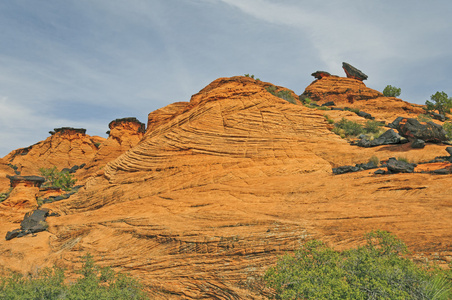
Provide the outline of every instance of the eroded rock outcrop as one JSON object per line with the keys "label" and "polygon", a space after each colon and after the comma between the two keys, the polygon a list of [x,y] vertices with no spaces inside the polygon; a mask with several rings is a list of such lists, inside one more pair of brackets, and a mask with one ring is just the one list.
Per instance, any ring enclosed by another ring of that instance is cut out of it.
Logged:
{"label": "eroded rock outcrop", "polygon": [[39,168],[50,168],[55,166],[60,170],[64,168],[70,168],[75,165],[80,165],[89,161],[95,156],[99,146],[105,139],[97,136],[90,136],[85,133],[86,129],[79,129],[67,127],[56,128],[47,139],[31,146],[15,150],[3,158],[8,163],[16,166],[22,175],[34,175],[39,173]]}
{"label": "eroded rock outcrop", "polygon": [[94,156],[76,175],[76,176],[80,183],[99,172],[103,173],[102,168],[109,162],[113,160],[137,144],[142,138],[146,130],[144,123],[133,117],[116,119],[109,123],[109,132],[108,130],[109,137],[100,145],[98,150]]}
{"label": "eroded rock outcrop", "polygon": [[413,141],[418,140],[422,140],[425,142],[431,142],[438,143],[449,140],[447,139],[446,132],[441,125],[432,122],[422,123],[416,119],[412,118],[398,118],[391,124],[394,124],[401,135]]}

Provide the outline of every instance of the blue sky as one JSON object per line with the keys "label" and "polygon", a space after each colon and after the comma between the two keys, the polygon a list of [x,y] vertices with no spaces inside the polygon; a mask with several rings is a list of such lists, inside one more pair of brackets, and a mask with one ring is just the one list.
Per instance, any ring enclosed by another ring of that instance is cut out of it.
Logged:
{"label": "blue sky", "polygon": [[14,149],[28,146],[46,138],[53,128],[66,126],[87,128],[87,134],[104,136],[112,119],[135,116],[146,124],[148,113],[176,101],[188,101],[190,97],[218,77],[252,74],[264,81],[287,87],[299,94],[314,80],[311,73],[320,69],[343,77],[342,62],[346,61],[365,72],[369,77],[366,86],[382,91],[387,84],[402,88],[401,98],[410,102],[423,104],[435,91],[444,91],[452,97],[452,82],[450,74],[452,67],[452,2],[448,0],[417,1],[299,0],[175,0],[16,0],[0,1],[0,158]]}

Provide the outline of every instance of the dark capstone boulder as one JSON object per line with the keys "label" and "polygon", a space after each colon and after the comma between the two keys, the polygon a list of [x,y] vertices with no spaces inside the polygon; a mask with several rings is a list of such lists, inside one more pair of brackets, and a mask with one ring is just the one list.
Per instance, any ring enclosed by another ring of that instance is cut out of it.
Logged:
{"label": "dark capstone boulder", "polygon": [[337,107],[332,107],[331,110],[335,110],[342,111],[345,109]]}
{"label": "dark capstone boulder", "polygon": [[391,173],[413,173],[416,166],[416,164],[414,164],[408,163],[404,161],[400,161],[395,158],[390,158],[387,163],[386,166]]}
{"label": "dark capstone boulder", "polygon": [[426,142],[430,142],[439,143],[448,140],[446,133],[442,126],[432,122],[431,121],[424,124],[421,124],[417,119],[411,118],[407,118],[399,121],[397,125],[397,129],[401,135],[409,139],[420,139]]}
{"label": "dark capstone boulder", "polygon": [[396,144],[400,143],[401,138],[399,134],[396,133],[393,129],[389,129],[378,138],[371,141],[365,138],[364,138],[359,141],[357,145],[361,147],[373,147],[383,145]]}
{"label": "dark capstone boulder", "polygon": [[452,155],[452,147],[448,147],[445,149],[449,154],[451,157]]}
{"label": "dark capstone boulder", "polygon": [[378,175],[382,175],[386,173],[385,170],[381,169],[379,169],[375,171],[374,174]]}
{"label": "dark capstone boulder", "polygon": [[355,166],[359,168],[361,170],[366,170],[373,169],[378,167],[378,165],[377,165],[373,162],[369,162],[365,164],[356,164]]}
{"label": "dark capstone boulder", "polygon": [[328,72],[324,71],[317,71],[311,74],[311,76],[315,77],[317,79],[322,79],[322,78],[331,76],[332,75]]}
{"label": "dark capstone boulder", "polygon": [[368,77],[368,76],[358,69],[349,64],[345,62],[343,62],[342,66],[348,78],[351,78],[356,79],[362,81],[367,79]]}
{"label": "dark capstone boulder", "polygon": [[327,102],[321,105],[322,106],[324,107],[335,106],[335,103],[332,101],[328,101],[330,102]]}
{"label": "dark capstone boulder", "polygon": [[376,118],[372,117],[372,115],[363,111],[359,111],[357,114],[358,116],[363,117],[367,119],[373,120]]}
{"label": "dark capstone boulder", "polygon": [[338,174],[343,174],[351,172],[355,172],[360,171],[360,168],[356,166],[340,166],[342,167],[332,168],[333,174],[340,175]]}
{"label": "dark capstone boulder", "polygon": [[424,141],[420,139],[418,139],[414,140],[411,144],[411,146],[412,148],[421,149],[425,147],[425,141]]}

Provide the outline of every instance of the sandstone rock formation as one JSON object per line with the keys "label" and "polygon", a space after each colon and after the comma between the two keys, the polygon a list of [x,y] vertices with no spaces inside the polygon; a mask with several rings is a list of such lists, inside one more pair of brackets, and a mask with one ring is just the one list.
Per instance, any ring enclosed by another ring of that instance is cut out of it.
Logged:
{"label": "sandstone rock formation", "polygon": [[1,157],[0,159],[0,193],[3,193],[7,191],[10,187],[10,180],[6,177],[15,175],[14,171]]}
{"label": "sandstone rock formation", "polygon": [[362,81],[367,79],[369,77],[360,70],[345,62],[343,62],[342,66],[348,78],[351,78]]}
{"label": "sandstone rock formation", "polygon": [[[25,272],[56,262],[69,268],[80,261],[80,255],[89,251],[100,265],[111,265],[119,271],[127,271],[147,284],[152,299],[262,299],[269,292],[264,290],[257,279],[276,259],[276,255],[295,250],[307,239],[320,238],[339,250],[362,243],[363,233],[376,229],[388,230],[400,236],[416,254],[430,255],[434,253],[444,259],[452,254],[450,219],[452,212],[452,200],[450,196],[451,176],[419,173],[405,173],[376,176],[372,169],[333,176],[332,169],[344,165],[365,166],[373,155],[382,161],[401,153],[410,161],[428,161],[445,154],[444,145],[430,144],[422,149],[412,149],[409,144],[385,145],[368,148],[355,147],[331,132],[322,111],[292,104],[273,95],[265,89],[271,84],[245,77],[219,78],[191,97],[190,102],[174,104],[149,114],[148,129],[139,142],[95,173],[78,193],[65,200],[43,205],[62,216],[46,218],[48,229],[33,236],[33,243],[26,243],[27,237],[0,243],[0,261],[0,267]],[[401,107],[411,107],[408,103],[395,99],[391,100],[366,87],[359,80],[329,76],[312,83],[310,90],[320,103],[334,100],[336,105],[365,107],[378,120],[393,121]],[[0,236],[18,227],[6,215],[0,213]],[[346,95],[364,96],[375,95],[350,104]],[[354,118],[362,118],[348,111],[327,112]],[[371,109],[367,102],[377,100],[383,102]],[[383,106],[397,103],[385,113]],[[403,111],[415,114],[416,106]]]}
{"label": "sandstone rock formation", "polygon": [[[397,98],[391,97],[384,97],[382,93],[367,87],[363,82],[356,79],[330,76],[312,82],[305,90],[302,95],[316,102],[320,105],[331,101],[335,103],[337,108],[343,108],[348,107],[360,110],[370,114],[377,120],[384,121],[388,123],[393,121],[398,116],[402,116],[407,117],[425,113],[421,105],[417,105],[409,103]],[[353,113],[335,110],[326,113],[337,122],[343,117],[349,118]]]}
{"label": "sandstone rock formation", "polygon": [[109,124],[109,132],[108,130],[109,137],[102,143],[92,159],[84,166],[84,168],[77,172],[76,177],[79,181],[78,184],[82,183],[86,179],[100,171],[109,162],[113,160],[137,144],[142,138],[145,132],[145,124],[133,117],[129,118],[125,118],[113,120]]}
{"label": "sandstone rock formation", "polygon": [[97,136],[90,136],[85,133],[85,129],[77,129],[66,127],[61,128],[56,128],[47,139],[29,147],[18,149],[13,151],[3,158],[8,163],[17,166],[22,175],[35,175],[39,174],[39,168],[50,168],[55,166],[60,170],[64,168],[70,168],[75,165],[79,165],[88,162],[93,158],[97,151],[99,146],[105,139]]}

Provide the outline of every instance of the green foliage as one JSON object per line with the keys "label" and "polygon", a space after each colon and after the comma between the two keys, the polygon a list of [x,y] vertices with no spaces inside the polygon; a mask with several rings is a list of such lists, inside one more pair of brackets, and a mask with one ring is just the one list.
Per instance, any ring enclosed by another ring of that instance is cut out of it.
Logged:
{"label": "green foliage", "polygon": [[379,133],[381,129],[383,126],[383,124],[377,121],[371,120],[367,120],[366,123],[363,128],[366,133]]}
{"label": "green foliage", "polygon": [[276,265],[267,271],[264,278],[268,285],[276,290],[278,299],[449,299],[452,295],[452,283],[441,272],[432,272],[427,269],[417,265],[410,260],[401,256],[407,251],[405,244],[390,233],[383,231],[377,231],[367,234],[367,245],[338,253],[321,242],[314,240],[306,243],[293,256],[287,255],[280,257]]}
{"label": "green foliage", "polygon": [[311,101],[311,99],[306,97],[302,95],[299,96],[299,100],[302,104],[306,105],[311,104],[312,99]]}
{"label": "green foliage", "polygon": [[360,110],[356,108],[352,108],[346,107],[343,109],[349,111],[356,113],[354,114],[358,114],[360,111]]}
{"label": "green foliage", "polygon": [[334,124],[334,120],[329,118],[329,117],[326,113],[324,116],[325,120],[329,123],[327,124]]}
{"label": "green foliage", "polygon": [[445,113],[450,113],[450,111],[452,107],[452,98],[449,98],[447,94],[444,92],[436,92],[435,94],[430,97],[432,101],[426,100],[427,111],[432,111],[436,110],[441,114],[445,115]]}
{"label": "green foliage", "polygon": [[147,299],[146,295],[143,291],[142,285],[129,276],[118,274],[109,268],[101,268],[95,265],[91,255],[83,256],[84,261],[82,269],[77,272],[82,276],[77,281],[71,284],[65,284],[65,277],[63,269],[56,267],[42,269],[36,276],[30,277],[25,277],[19,274],[14,274],[8,277],[0,279],[0,298],[5,300],[22,299],[47,299],[51,300],[56,299],[84,299],[89,300],[112,299]]}
{"label": "green foliage", "polygon": [[409,158],[399,156],[398,158],[397,156],[397,160],[400,161],[407,163],[410,163],[408,159]]}
{"label": "green foliage", "polygon": [[447,136],[449,140],[452,140],[452,122],[445,122],[443,125],[443,127],[446,132],[446,136]]}
{"label": "green foliage", "polygon": [[396,97],[400,96],[401,92],[401,89],[396,87],[390,86],[392,85],[388,85],[384,88],[383,93],[383,95],[386,97]]}
{"label": "green foliage", "polygon": [[287,90],[283,90],[276,92],[277,89],[276,86],[270,86],[266,87],[266,90],[273,95],[285,100],[293,104],[296,104],[296,101],[291,92]]}
{"label": "green foliage", "polygon": [[363,126],[360,124],[343,118],[338,122],[336,123],[334,129],[333,127],[333,132],[339,135],[347,137],[352,136],[357,136],[364,133],[365,132]]}
{"label": "green foliage", "polygon": [[370,163],[372,163],[377,166],[380,164],[380,161],[378,157],[376,156],[372,156],[369,160]]}
{"label": "green foliage", "polygon": [[0,193],[0,203],[6,200],[9,196],[13,189],[14,188],[8,188],[10,189],[6,192],[2,193]]}
{"label": "green foliage", "polygon": [[70,173],[66,171],[58,171],[56,167],[55,166],[49,169],[40,168],[39,170],[42,176],[46,179],[45,186],[49,186],[58,187],[62,189],[67,191],[71,189],[74,185],[76,181]]}
{"label": "green foliage", "polygon": [[245,77],[247,77],[257,80],[255,81],[260,81],[260,79],[259,78],[255,78],[255,76],[253,75],[248,74],[244,74]]}
{"label": "green foliage", "polygon": [[432,121],[432,120],[431,116],[430,116],[426,114],[420,114],[417,116],[417,120],[420,122],[427,122]]}

